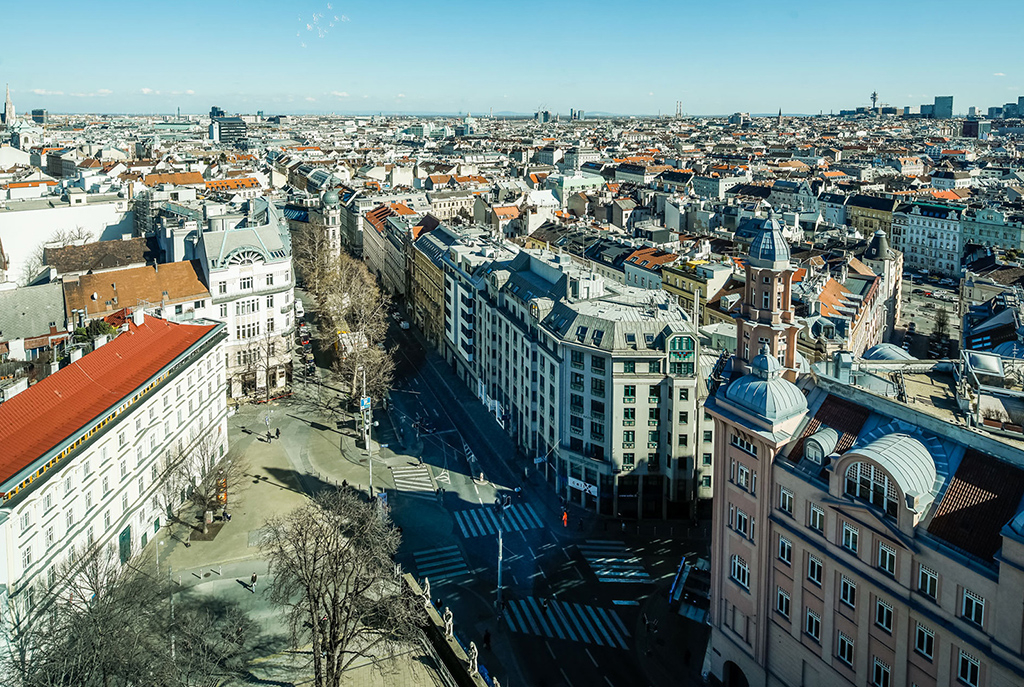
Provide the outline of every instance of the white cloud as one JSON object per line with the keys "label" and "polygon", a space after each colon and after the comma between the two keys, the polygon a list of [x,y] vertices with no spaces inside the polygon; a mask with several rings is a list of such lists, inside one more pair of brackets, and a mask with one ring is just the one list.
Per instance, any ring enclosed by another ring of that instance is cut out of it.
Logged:
{"label": "white cloud", "polygon": [[305,99],[308,102],[315,102],[316,100],[316,98],[307,96]]}
{"label": "white cloud", "polygon": [[365,99],[370,98],[368,97],[370,96],[366,95],[361,96]]}
{"label": "white cloud", "polygon": [[[344,22],[348,22],[351,21],[350,18],[345,15],[341,15],[340,20],[340,21]],[[338,19],[336,16],[335,18],[336,22]]]}
{"label": "white cloud", "polygon": [[400,93],[396,95],[396,98],[404,98],[406,97],[404,93]]}
{"label": "white cloud", "polygon": [[653,92],[649,92],[648,94],[649,96],[653,96],[654,94]]}
{"label": "white cloud", "polygon": [[194,95],[195,93],[195,91],[191,89],[184,90],[186,95]]}
{"label": "white cloud", "polygon": [[993,73],[993,76],[998,77],[1004,77],[1005,75],[1006,74],[1001,72],[1000,72]]}
{"label": "white cloud", "polygon": [[96,93],[98,94],[96,95],[104,96],[109,95],[113,93],[113,91],[109,89],[98,89]]}
{"label": "white cloud", "polygon": [[145,87],[141,89],[141,93],[147,95],[152,94],[155,92],[152,88]]}
{"label": "white cloud", "polygon": [[332,91],[331,94],[332,96],[340,98],[344,98],[349,97],[349,93],[342,91]]}
{"label": "white cloud", "polygon": [[32,89],[32,93],[36,95],[41,95],[45,96],[52,95],[63,95],[63,91],[51,91],[43,89],[37,89]]}

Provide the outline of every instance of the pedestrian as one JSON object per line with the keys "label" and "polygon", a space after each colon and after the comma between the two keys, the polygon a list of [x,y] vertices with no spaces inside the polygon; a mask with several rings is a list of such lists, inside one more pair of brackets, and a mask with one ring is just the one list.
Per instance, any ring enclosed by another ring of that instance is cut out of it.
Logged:
{"label": "pedestrian", "polygon": [[490,645],[491,635],[489,630],[485,629],[483,636],[483,646],[485,650],[490,650]]}
{"label": "pedestrian", "polygon": [[435,607],[439,610],[441,609],[442,605],[442,600],[439,596],[434,602]]}
{"label": "pedestrian", "polygon": [[254,572],[251,576],[250,584],[250,588],[253,594],[255,590],[258,578],[257,573]]}
{"label": "pedestrian", "polygon": [[277,428],[275,434],[275,438],[279,439],[280,437],[280,428]]}
{"label": "pedestrian", "polygon": [[567,527],[568,516],[566,511],[563,511],[562,521],[563,523],[563,527]]}
{"label": "pedestrian", "polygon": [[266,435],[267,437],[267,441],[269,444],[272,440],[272,435],[268,428],[268,430]]}

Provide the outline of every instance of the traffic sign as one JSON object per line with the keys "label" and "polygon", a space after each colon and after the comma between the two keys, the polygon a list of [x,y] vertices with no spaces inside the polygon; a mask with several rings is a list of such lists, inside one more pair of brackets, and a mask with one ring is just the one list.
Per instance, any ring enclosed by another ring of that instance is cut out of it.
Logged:
{"label": "traffic sign", "polygon": [[368,395],[360,398],[360,410],[369,410],[371,406],[371,399]]}

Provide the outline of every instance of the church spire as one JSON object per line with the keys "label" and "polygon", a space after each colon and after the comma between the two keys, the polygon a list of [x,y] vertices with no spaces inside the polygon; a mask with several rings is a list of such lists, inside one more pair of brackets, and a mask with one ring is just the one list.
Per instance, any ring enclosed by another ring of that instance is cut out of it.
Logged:
{"label": "church spire", "polygon": [[6,87],[6,96],[3,121],[4,124],[9,126],[13,125],[15,116],[14,107],[10,95],[9,82]]}

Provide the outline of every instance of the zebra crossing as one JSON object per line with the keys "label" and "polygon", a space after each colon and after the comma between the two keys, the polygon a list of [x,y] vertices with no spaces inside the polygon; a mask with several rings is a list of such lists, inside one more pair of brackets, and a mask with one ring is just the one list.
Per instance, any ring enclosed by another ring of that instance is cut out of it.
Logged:
{"label": "zebra crossing", "polygon": [[471,573],[457,545],[436,548],[418,551],[413,553],[414,564],[419,578],[428,578],[435,583]]}
{"label": "zebra crossing", "polygon": [[[457,523],[464,537],[469,538],[496,534],[499,523],[500,515],[491,507],[482,507],[453,512]],[[541,528],[543,524],[531,504],[517,503],[509,506],[505,509],[503,531],[507,532]]]}
{"label": "zebra crossing", "polygon": [[430,471],[426,465],[391,467],[396,490],[408,496],[433,499],[435,491]]}
{"label": "zebra crossing", "polygon": [[509,627],[516,632],[616,648],[627,649],[626,641],[630,635],[624,624],[614,611],[603,608],[554,600],[549,602],[547,609],[543,608],[543,602],[532,596],[522,600],[511,600],[507,602],[505,618]]}
{"label": "zebra crossing", "polygon": [[652,581],[641,559],[631,553],[625,543],[620,541],[594,540],[588,540],[577,547],[590,565],[600,582],[639,583],[648,583]]}

